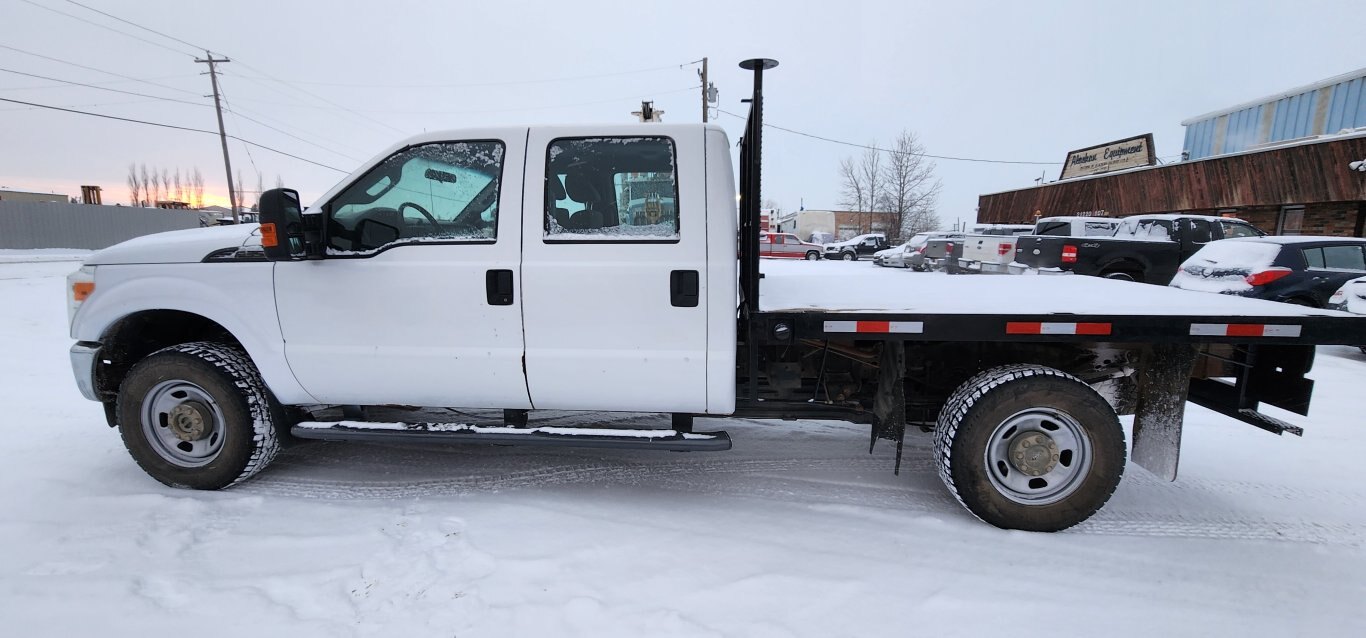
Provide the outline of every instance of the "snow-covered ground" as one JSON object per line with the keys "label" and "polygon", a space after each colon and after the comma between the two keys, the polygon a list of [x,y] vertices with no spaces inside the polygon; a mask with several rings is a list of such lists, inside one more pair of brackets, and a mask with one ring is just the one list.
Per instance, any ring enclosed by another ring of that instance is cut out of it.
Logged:
{"label": "snow-covered ground", "polygon": [[[0,631],[6,636],[514,636],[1173,636],[1366,636],[1366,487],[1361,471],[1366,445],[1361,396],[1366,360],[1355,348],[1323,347],[1314,375],[1318,383],[1312,418],[1279,415],[1305,427],[1305,438],[1278,437],[1191,407],[1179,481],[1165,484],[1133,466],[1107,508],[1079,528],[1052,535],[1002,531],[979,523],[953,502],[933,472],[928,436],[910,438],[901,477],[891,474],[892,447],[883,443],[869,456],[866,428],[831,422],[699,421],[699,428],[730,430],[735,450],[718,454],[316,444],[290,449],[258,479],[225,492],[201,493],[164,488],[137,469],[96,405],[79,397],[68,366],[63,278],[77,262],[29,260],[10,254],[0,265],[0,399],[6,407],[0,453]],[[661,425],[661,415],[557,415],[534,418],[532,424],[574,426],[606,421]],[[452,416],[473,423],[488,415]]]}

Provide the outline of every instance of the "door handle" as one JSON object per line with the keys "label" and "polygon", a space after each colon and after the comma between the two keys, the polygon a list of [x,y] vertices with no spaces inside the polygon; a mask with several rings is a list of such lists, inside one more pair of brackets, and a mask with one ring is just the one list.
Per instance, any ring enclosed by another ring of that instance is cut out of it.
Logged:
{"label": "door handle", "polygon": [[489,305],[512,305],[514,300],[514,283],[512,270],[489,270],[486,274],[487,301]]}
{"label": "door handle", "polygon": [[670,275],[670,293],[672,307],[697,307],[699,303],[699,272],[694,270],[673,270]]}

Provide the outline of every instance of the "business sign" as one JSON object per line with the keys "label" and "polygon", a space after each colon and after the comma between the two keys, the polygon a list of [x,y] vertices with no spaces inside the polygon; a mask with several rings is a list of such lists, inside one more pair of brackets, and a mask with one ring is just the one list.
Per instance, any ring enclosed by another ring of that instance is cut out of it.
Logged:
{"label": "business sign", "polygon": [[1150,133],[1093,147],[1072,151],[1068,155],[1061,173],[1060,180],[1138,167],[1156,165],[1156,159],[1153,142],[1153,137]]}

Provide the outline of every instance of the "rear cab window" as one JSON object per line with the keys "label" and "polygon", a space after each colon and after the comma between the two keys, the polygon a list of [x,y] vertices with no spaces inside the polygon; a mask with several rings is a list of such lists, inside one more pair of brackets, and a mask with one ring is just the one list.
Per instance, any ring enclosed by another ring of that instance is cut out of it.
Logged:
{"label": "rear cab window", "polygon": [[[627,137],[565,138],[553,140],[547,150],[544,241],[548,243],[569,242],[677,242],[680,238],[676,154],[673,141],[666,137]],[[782,243],[781,236],[769,235],[770,243]]]}
{"label": "rear cab window", "polygon": [[1309,268],[1344,271],[1366,272],[1366,253],[1361,245],[1352,244],[1350,245],[1327,246],[1303,249],[1302,253]]}

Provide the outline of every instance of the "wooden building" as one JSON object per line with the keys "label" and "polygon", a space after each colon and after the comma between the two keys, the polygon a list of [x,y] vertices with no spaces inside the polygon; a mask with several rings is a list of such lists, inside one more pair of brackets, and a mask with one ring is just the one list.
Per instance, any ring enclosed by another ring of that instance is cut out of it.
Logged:
{"label": "wooden building", "polygon": [[1362,69],[1186,120],[1183,161],[1067,179],[1041,186],[980,196],[977,221],[993,223],[1027,223],[1040,216],[1065,215],[1126,216],[1135,214],[1181,212],[1237,216],[1271,233],[1362,236],[1366,219],[1366,173],[1359,170],[1366,157],[1366,69]]}
{"label": "wooden building", "polygon": [[1138,214],[1178,212],[1237,216],[1270,233],[1363,236],[1366,219],[1366,173],[1351,169],[1351,163],[1366,159],[1366,134],[1354,134],[1313,140],[1280,147],[1060,181],[1036,187],[980,196],[977,221],[984,223],[1029,223],[1039,216],[1086,215],[1117,217]]}

